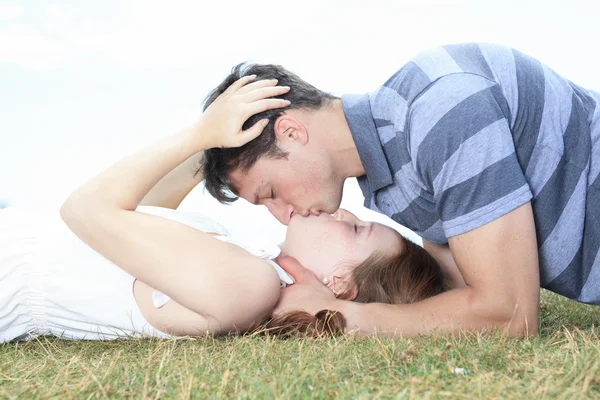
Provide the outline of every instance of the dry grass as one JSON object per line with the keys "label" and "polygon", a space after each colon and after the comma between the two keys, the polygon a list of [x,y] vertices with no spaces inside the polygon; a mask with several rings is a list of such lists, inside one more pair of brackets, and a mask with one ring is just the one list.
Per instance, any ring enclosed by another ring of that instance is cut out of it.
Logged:
{"label": "dry grass", "polygon": [[219,339],[175,340],[140,340],[105,342],[73,342],[55,339],[40,339],[32,342],[0,345],[0,398],[270,398],[515,398],[563,398],[567,399],[600,398],[600,307],[585,306],[544,292],[542,304],[542,333],[535,339],[508,339],[495,335],[473,335],[394,340],[378,337],[359,339],[352,337],[313,340],[307,339],[279,340],[267,337],[251,336]]}

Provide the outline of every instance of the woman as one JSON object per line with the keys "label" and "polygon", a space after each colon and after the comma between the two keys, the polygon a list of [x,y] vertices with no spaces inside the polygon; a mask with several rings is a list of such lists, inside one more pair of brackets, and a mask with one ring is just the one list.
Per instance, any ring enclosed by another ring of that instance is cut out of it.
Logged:
{"label": "woman", "polygon": [[[206,217],[160,208],[138,205],[149,204],[176,207],[191,187],[169,191],[171,198],[162,196],[173,177],[198,153],[208,148],[240,146],[259,135],[265,125],[262,121],[244,132],[240,128],[249,115],[289,104],[284,100],[270,98],[287,92],[273,81],[251,82],[255,77],[244,77],[235,83],[206,110],[197,124],[121,160],[76,190],[61,207],[61,216],[72,233],[57,220],[43,220],[11,209],[0,212],[0,342],[47,333],[72,339],[111,339],[130,336],[193,336],[247,331],[268,320],[279,298],[281,279],[273,265],[265,260],[278,254],[264,247],[241,243],[229,237],[220,226]],[[383,225],[362,222],[350,213],[340,209],[334,216],[293,217],[281,250],[312,270],[337,296],[364,301],[416,301],[443,291],[443,279],[439,267],[426,252]],[[312,316],[296,313],[270,319],[268,327],[310,325]],[[391,286],[387,285],[390,274],[402,279]]]}

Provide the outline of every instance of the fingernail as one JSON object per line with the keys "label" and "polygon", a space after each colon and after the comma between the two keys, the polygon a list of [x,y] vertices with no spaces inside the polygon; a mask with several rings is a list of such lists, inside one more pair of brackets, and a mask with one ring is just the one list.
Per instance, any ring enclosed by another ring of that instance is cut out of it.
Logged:
{"label": "fingernail", "polygon": [[258,76],[255,74],[251,75],[249,77],[250,79],[254,79]]}
{"label": "fingernail", "polygon": [[286,104],[289,105],[291,104],[291,101],[287,100],[285,100]]}
{"label": "fingernail", "polygon": [[261,122],[263,127],[266,127],[268,125],[269,121],[268,119],[265,119]]}

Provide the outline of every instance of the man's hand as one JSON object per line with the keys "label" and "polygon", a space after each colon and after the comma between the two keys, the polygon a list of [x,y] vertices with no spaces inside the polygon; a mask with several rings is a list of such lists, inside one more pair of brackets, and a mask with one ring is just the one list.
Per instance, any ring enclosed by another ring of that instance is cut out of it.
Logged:
{"label": "man's hand", "polygon": [[282,289],[280,299],[276,307],[273,312],[274,315],[283,313],[294,310],[302,310],[314,315],[318,312],[325,309],[332,309],[332,305],[338,301],[332,291],[325,287],[313,273],[305,268],[295,259],[289,256],[280,256],[275,260],[285,271],[293,277],[295,283]]}
{"label": "man's hand", "polygon": [[201,144],[201,149],[207,149],[217,147],[227,148],[232,147],[240,147],[259,136],[268,123],[268,119],[263,119],[244,131],[241,126],[252,116],[270,109],[285,107],[290,105],[290,101],[273,97],[282,95],[288,92],[290,88],[286,86],[277,86],[277,80],[262,80],[251,82],[256,78],[255,74],[243,77],[235,82],[219,96],[215,100],[204,112],[200,120],[193,130]]}

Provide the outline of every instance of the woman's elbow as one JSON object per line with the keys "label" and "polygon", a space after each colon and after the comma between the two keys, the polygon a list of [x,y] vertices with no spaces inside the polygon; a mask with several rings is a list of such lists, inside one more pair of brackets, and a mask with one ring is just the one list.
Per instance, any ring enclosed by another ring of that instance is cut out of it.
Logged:
{"label": "woman's elbow", "polygon": [[71,194],[63,203],[60,208],[60,216],[63,221],[69,226],[73,221],[77,219],[78,213],[77,208],[78,210],[77,202],[74,195],[75,194]]}
{"label": "woman's elbow", "polygon": [[278,301],[280,296],[280,279],[276,271],[269,265],[267,263],[261,262],[261,268],[257,270],[255,277],[247,287],[247,291],[245,293],[247,297],[246,300],[250,299],[254,306],[255,311],[261,320],[270,316]]}
{"label": "woman's elbow", "polygon": [[76,225],[78,221],[84,221],[87,213],[86,208],[86,202],[82,200],[76,191],[70,195],[63,203],[60,208],[60,216],[63,221],[68,225],[66,226],[72,227]]}
{"label": "woman's elbow", "polygon": [[256,263],[249,263],[244,266],[244,273],[229,283],[228,293],[222,301],[218,303],[212,313],[220,322],[224,326],[235,327],[231,329],[244,331],[250,327],[255,326],[269,317],[279,300],[280,292],[280,281],[276,271],[268,264],[264,260],[256,259]]}

